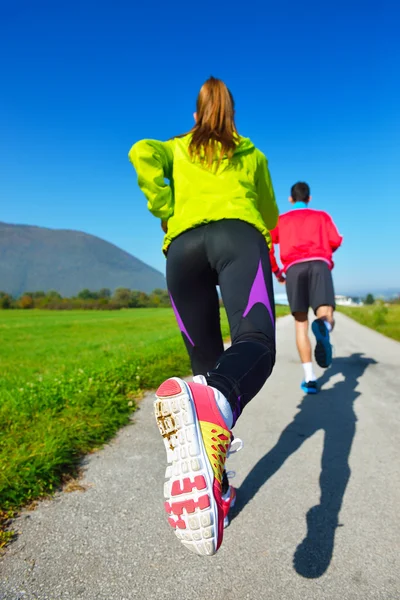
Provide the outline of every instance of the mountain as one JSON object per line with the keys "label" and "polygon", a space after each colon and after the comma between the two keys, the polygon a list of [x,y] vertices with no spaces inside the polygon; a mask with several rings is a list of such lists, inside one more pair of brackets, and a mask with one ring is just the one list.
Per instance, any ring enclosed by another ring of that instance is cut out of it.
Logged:
{"label": "mountain", "polygon": [[119,287],[125,287],[149,293],[156,288],[166,289],[166,280],[160,272],[112,244],[92,235],[72,230],[56,230],[33,226],[0,223],[0,290],[18,297],[25,291],[45,291],[54,290],[66,297],[74,296],[85,287],[93,291],[109,287],[112,291]]}

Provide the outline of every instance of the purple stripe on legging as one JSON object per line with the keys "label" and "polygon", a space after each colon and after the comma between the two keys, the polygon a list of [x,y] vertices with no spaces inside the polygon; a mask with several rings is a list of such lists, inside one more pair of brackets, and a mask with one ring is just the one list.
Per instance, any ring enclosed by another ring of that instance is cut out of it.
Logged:
{"label": "purple stripe on legging", "polygon": [[188,333],[186,328],[182,320],[176,307],[173,299],[171,293],[170,295],[171,303],[174,311],[179,328],[182,333],[185,334],[188,340],[193,347],[195,346],[195,345]]}
{"label": "purple stripe on legging", "polygon": [[232,428],[241,414],[241,396],[239,396],[238,399],[238,401],[234,408],[233,412],[232,410],[233,416],[233,421]]}
{"label": "purple stripe on legging", "polygon": [[243,314],[245,318],[255,304],[260,303],[264,304],[268,310],[272,323],[274,323],[274,318],[269,297],[264,278],[261,259],[260,261],[257,272],[251,289],[247,306]]}

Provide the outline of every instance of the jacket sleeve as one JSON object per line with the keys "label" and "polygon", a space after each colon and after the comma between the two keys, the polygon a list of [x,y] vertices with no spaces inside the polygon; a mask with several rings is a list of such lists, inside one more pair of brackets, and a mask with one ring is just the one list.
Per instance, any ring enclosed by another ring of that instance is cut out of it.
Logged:
{"label": "jacket sleeve", "polygon": [[[141,140],[132,146],[128,156],[136,171],[138,176],[138,184],[146,197],[148,202],[147,207],[153,215],[166,221],[174,213],[174,201],[172,176],[173,172],[173,154],[171,142],[162,142],[154,140]],[[169,179],[169,183],[165,183],[165,179]]]}
{"label": "jacket sleeve", "polygon": [[279,281],[283,277],[283,273],[278,264],[276,260],[275,253],[274,244],[279,244],[279,226],[276,226],[271,232],[271,238],[272,242],[270,250],[270,257],[271,267],[272,271]]}
{"label": "jacket sleeve", "polygon": [[256,186],[258,197],[259,209],[263,219],[267,227],[270,231],[274,229],[277,224],[279,214],[272,183],[268,167],[268,163],[266,157],[258,150],[258,162],[256,172]]}
{"label": "jacket sleeve", "polygon": [[270,250],[270,257],[271,269],[274,274],[278,280],[282,278],[283,277],[283,273],[278,264],[277,263],[275,255],[274,244],[272,244]]}
{"label": "jacket sleeve", "polygon": [[340,246],[342,244],[343,238],[339,233],[331,217],[328,215],[327,224],[327,229],[329,242],[333,252],[335,252]]}
{"label": "jacket sleeve", "polygon": [[278,225],[269,233],[271,233],[272,243],[275,244],[279,244],[279,225]]}

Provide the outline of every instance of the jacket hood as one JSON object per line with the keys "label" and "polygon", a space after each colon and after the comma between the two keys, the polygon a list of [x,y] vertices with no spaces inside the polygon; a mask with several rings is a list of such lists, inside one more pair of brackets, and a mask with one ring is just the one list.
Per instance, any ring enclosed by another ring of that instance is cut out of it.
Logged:
{"label": "jacket hood", "polygon": [[[248,138],[244,137],[237,135],[239,136],[235,136],[238,141],[238,143],[234,153],[235,156],[251,151],[255,149],[253,142]],[[183,139],[185,140],[186,144],[189,144],[191,139],[191,134],[187,134]],[[214,160],[219,160],[216,156]],[[177,139],[179,138],[174,138]]]}
{"label": "jacket hood", "polygon": [[239,136],[239,143],[236,148],[234,154],[236,155],[244,153],[249,151],[254,150],[255,146],[249,138],[244,138],[246,137]]}

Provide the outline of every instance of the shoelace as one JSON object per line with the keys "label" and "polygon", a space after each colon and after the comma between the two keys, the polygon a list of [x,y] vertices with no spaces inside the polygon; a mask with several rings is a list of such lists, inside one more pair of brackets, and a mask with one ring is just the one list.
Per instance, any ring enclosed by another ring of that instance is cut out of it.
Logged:
{"label": "shoelace", "polygon": [[228,459],[231,455],[236,453],[242,450],[244,443],[242,439],[234,437],[231,443],[228,452],[227,457]]}
{"label": "shoelace", "polygon": [[[231,455],[241,451],[245,443],[239,438],[234,437],[230,445],[227,455],[227,460]],[[203,385],[207,385],[207,381],[204,375],[197,375],[193,377],[193,383],[198,383]],[[235,477],[236,473],[235,471],[227,471],[226,473],[229,480]]]}
{"label": "shoelace", "polygon": [[[227,459],[233,454],[237,453],[238,452],[243,449],[244,444],[243,440],[239,438],[234,438],[231,443],[230,447],[227,454]],[[232,470],[228,471],[226,471],[226,474],[229,480],[234,478],[236,476],[236,472]]]}

